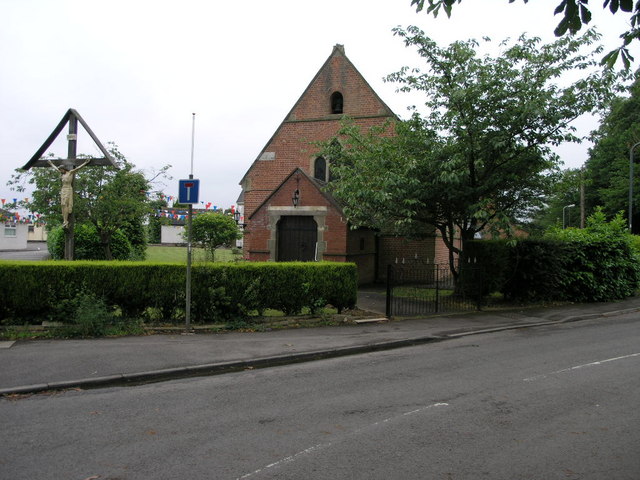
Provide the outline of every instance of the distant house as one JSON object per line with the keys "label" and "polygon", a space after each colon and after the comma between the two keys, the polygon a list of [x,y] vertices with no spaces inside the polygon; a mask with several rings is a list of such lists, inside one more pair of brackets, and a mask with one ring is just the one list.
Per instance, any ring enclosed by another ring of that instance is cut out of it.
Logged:
{"label": "distant house", "polygon": [[[236,207],[235,211],[237,215],[238,223],[241,234],[243,232],[245,222],[244,211],[244,192],[241,192],[236,202]],[[236,248],[242,249],[244,246],[244,238],[242,235],[236,242]]]}
{"label": "distant house", "polygon": [[22,250],[27,248],[28,232],[29,226],[25,223],[20,223],[19,217],[15,214],[5,210],[0,210],[0,250]]}
{"label": "distant house", "polygon": [[48,237],[47,231],[45,226],[41,224],[28,224],[28,241],[46,241]]}
{"label": "distant house", "polygon": [[171,209],[163,209],[157,212],[157,215],[163,218],[167,218],[169,220],[167,224],[161,225],[161,235],[160,242],[164,245],[181,245],[186,243],[186,239],[183,238],[183,233],[185,229],[187,210],[183,209],[169,208]]}

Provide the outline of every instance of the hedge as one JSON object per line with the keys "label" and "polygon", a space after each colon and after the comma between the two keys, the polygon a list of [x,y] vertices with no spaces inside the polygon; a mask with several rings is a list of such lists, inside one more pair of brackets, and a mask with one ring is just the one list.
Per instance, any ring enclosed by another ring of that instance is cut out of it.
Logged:
{"label": "hedge", "polygon": [[640,263],[625,238],[585,238],[568,241],[553,239],[528,239],[519,241],[513,246],[504,241],[473,241],[466,244],[464,259],[479,266],[486,273],[485,293],[499,291],[509,298],[521,301],[567,301],[584,302],[609,301],[628,297],[635,294],[640,282]]}
{"label": "hedge", "polygon": [[[106,260],[105,251],[96,227],[90,224],[80,224],[75,226],[74,231],[74,258],[77,260]],[[112,236],[110,246],[113,259],[118,260],[129,260],[135,252],[131,243],[125,233],[121,230],[117,230]],[[52,229],[48,234],[47,243],[48,249],[52,259],[59,260],[64,258],[65,242],[65,234],[62,226]]]}
{"label": "hedge", "polygon": [[[60,314],[60,307],[80,294],[89,294],[101,299],[110,307],[118,308],[124,317],[140,318],[152,311],[164,321],[184,319],[186,268],[181,264],[128,262],[84,261],[67,262],[53,261],[28,263],[2,261],[0,265],[0,283],[4,297],[0,303],[0,321],[7,323],[53,320],[65,321],[55,316]],[[262,313],[267,309],[281,310],[287,314],[300,313],[304,307],[313,311],[329,303],[339,310],[355,307],[357,296],[357,270],[354,264],[330,262],[306,263],[291,262],[194,265],[192,269],[191,319],[194,324],[245,317],[256,312]]]}

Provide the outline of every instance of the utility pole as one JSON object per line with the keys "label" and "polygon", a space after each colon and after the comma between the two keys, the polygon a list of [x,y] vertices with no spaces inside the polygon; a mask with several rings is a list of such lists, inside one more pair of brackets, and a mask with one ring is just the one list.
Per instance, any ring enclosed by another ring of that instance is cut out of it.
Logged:
{"label": "utility pole", "polygon": [[580,228],[583,229],[585,228],[585,185],[584,187],[585,181],[584,177],[585,175],[585,166],[583,165],[580,172]]}

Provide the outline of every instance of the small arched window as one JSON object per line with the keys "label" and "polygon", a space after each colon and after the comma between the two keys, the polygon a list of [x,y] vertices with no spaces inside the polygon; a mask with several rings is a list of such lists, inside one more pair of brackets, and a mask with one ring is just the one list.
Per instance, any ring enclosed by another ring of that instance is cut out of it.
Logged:
{"label": "small arched window", "polygon": [[314,163],[314,178],[321,181],[326,182],[327,178],[327,167],[326,160],[322,157],[317,157]]}
{"label": "small arched window", "polygon": [[335,91],[331,96],[331,113],[334,114],[342,114],[343,112],[343,95],[339,92]]}

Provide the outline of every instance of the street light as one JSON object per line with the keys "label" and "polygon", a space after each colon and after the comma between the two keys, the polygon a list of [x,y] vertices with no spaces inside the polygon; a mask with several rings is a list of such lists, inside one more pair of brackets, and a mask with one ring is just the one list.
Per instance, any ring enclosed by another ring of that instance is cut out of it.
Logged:
{"label": "street light", "polygon": [[571,205],[564,206],[563,209],[563,229],[565,229],[565,211],[567,208],[571,208],[577,206],[574,204],[569,204]]}
{"label": "street light", "polygon": [[633,198],[633,182],[634,174],[633,169],[634,171],[633,164],[633,152],[636,147],[640,145],[640,142],[635,144],[630,148],[629,159],[629,211],[628,215],[629,231],[632,232],[632,220]]}

